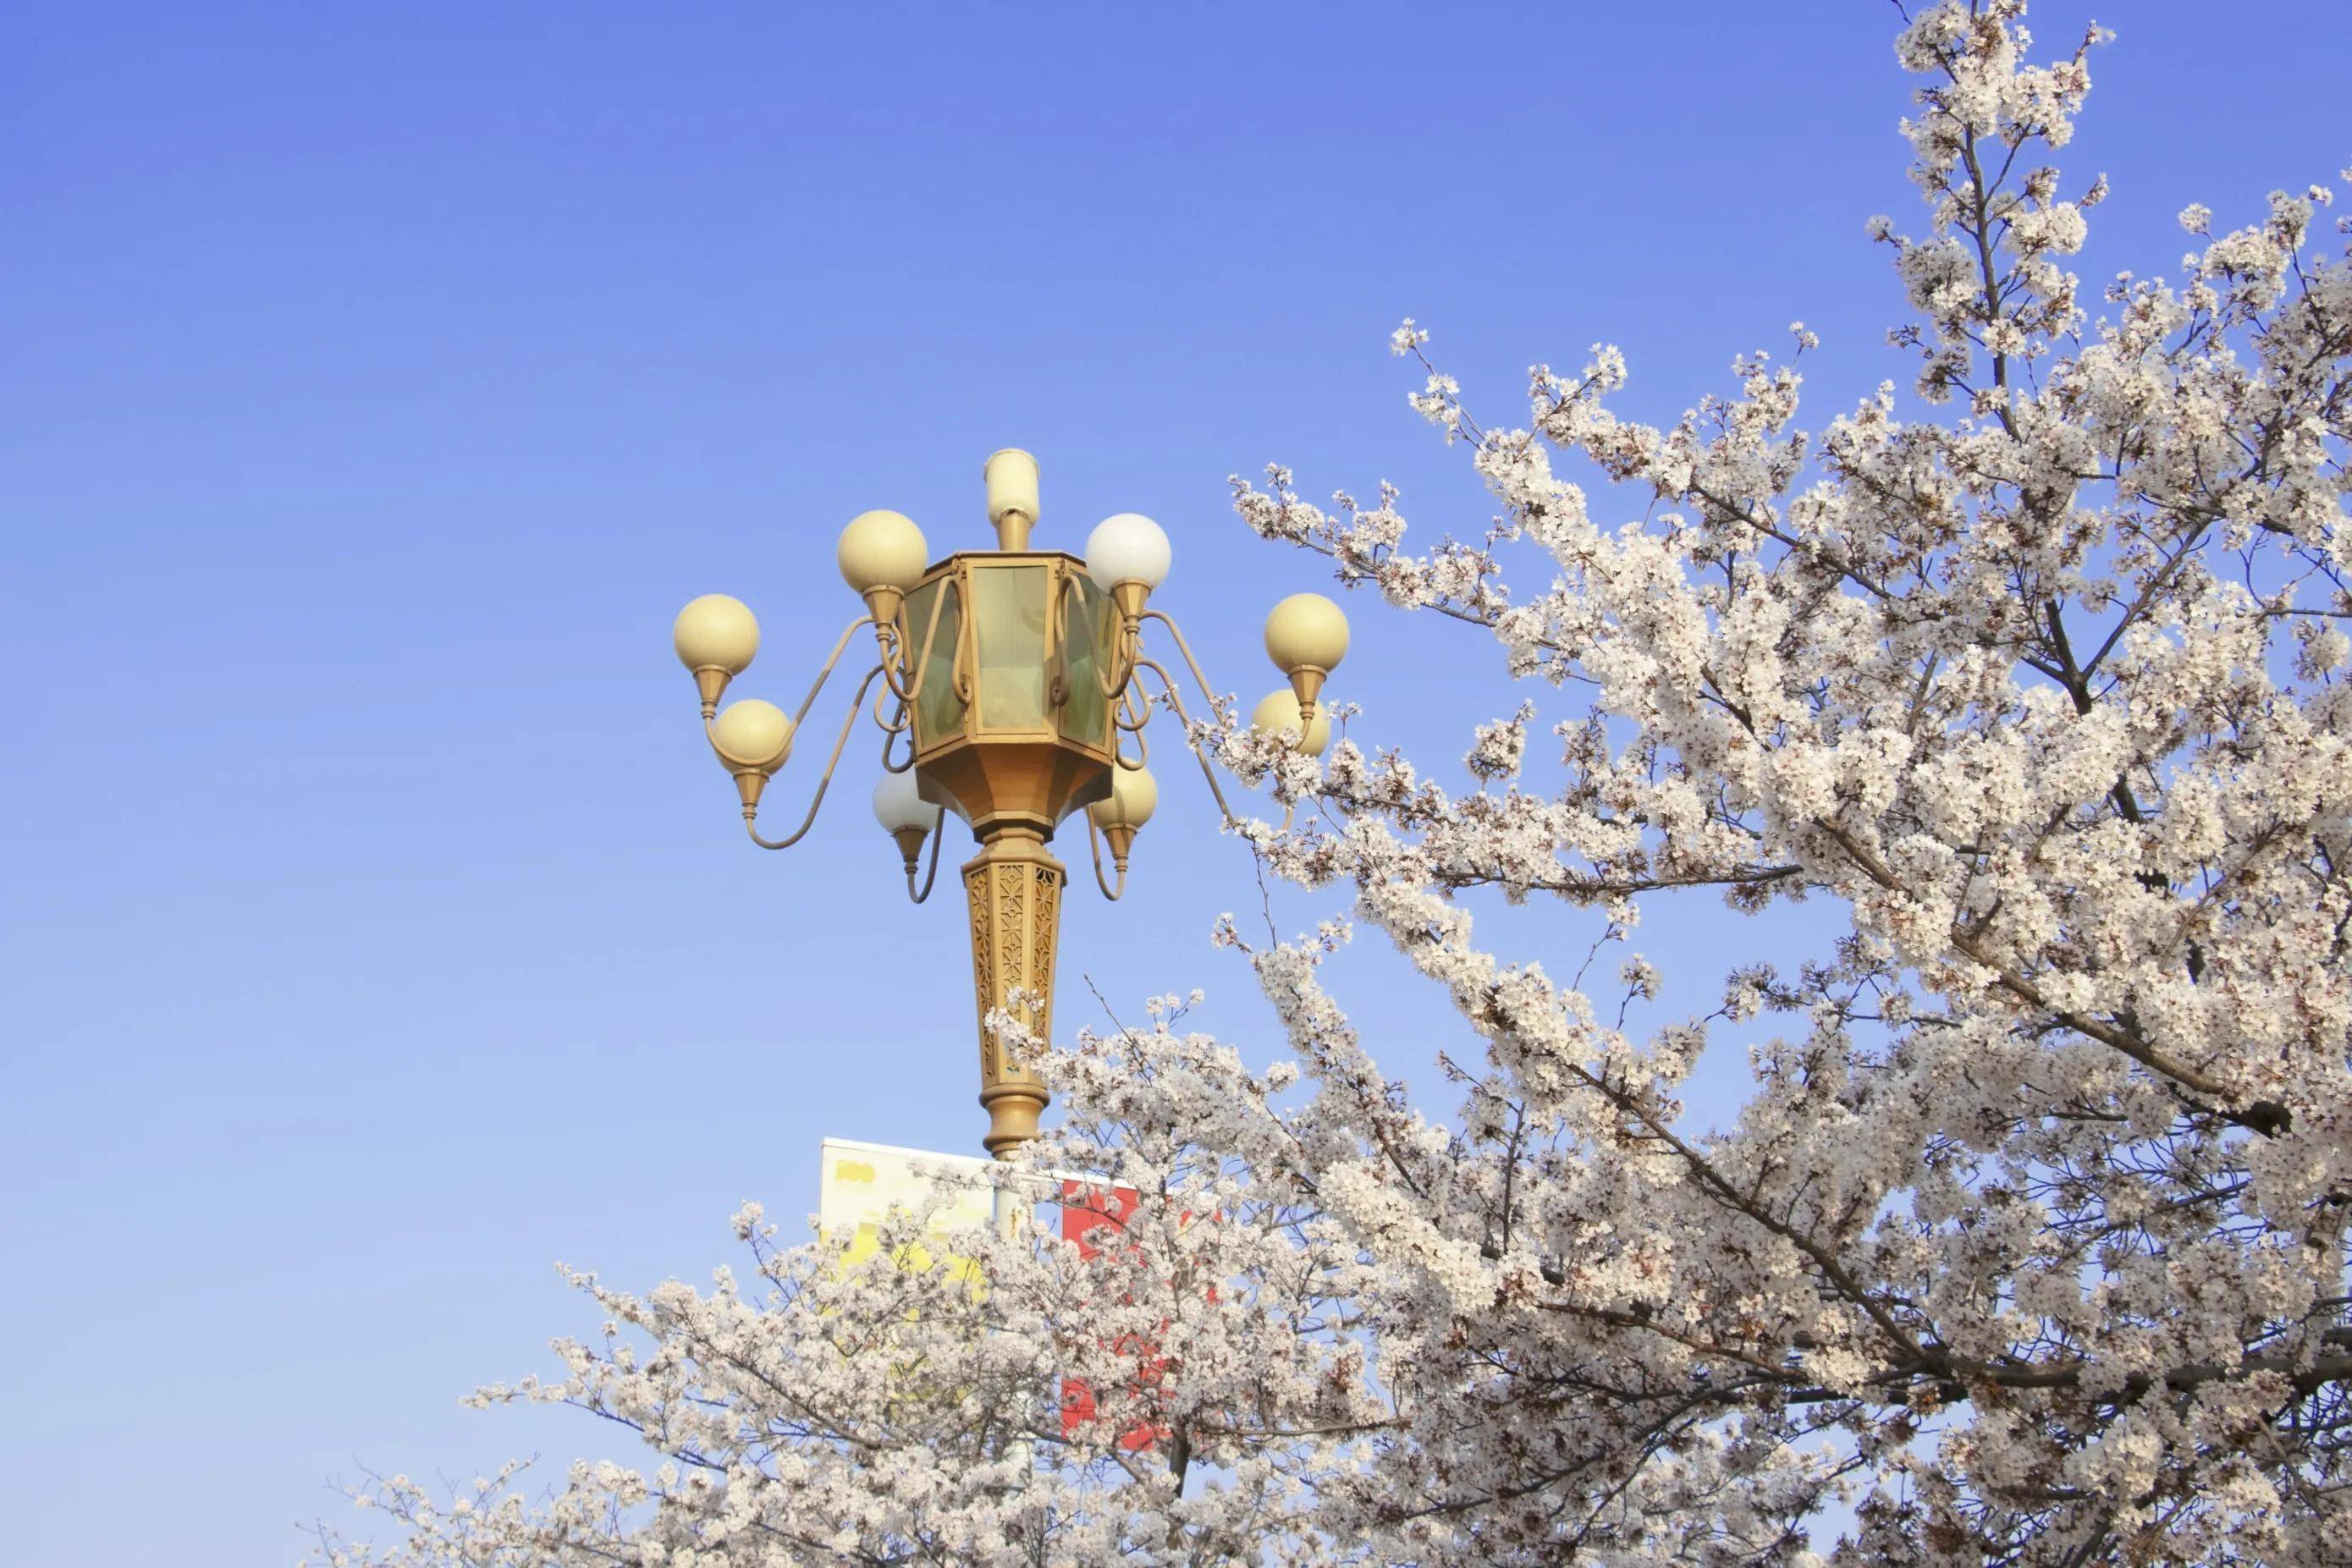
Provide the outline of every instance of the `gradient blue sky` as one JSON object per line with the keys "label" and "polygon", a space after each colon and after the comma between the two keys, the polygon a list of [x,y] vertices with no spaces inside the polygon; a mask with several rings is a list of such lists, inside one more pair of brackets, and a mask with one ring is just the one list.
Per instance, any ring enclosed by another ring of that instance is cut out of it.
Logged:
{"label": "gradient blue sky", "polygon": [[[1178,561],[1164,595],[1227,690],[1269,688],[1255,627],[1272,599],[1321,581],[1313,561],[1254,543],[1228,510],[1223,476],[1289,461],[1312,496],[1396,479],[1423,532],[1479,527],[1487,509],[1460,460],[1407,412],[1385,334],[1412,313],[1484,409],[1515,418],[1526,365],[1615,340],[1632,358],[1633,411],[1668,419],[1800,316],[1822,333],[1809,425],[1901,369],[1879,340],[1900,303],[1863,219],[1914,225],[1885,5],[1691,4],[1678,6],[1060,8],[19,5],[0,50],[0,528],[1,776],[0,1324],[16,1367],[0,1442],[15,1563],[289,1561],[354,1464],[467,1477],[509,1454],[628,1455],[588,1418],[459,1411],[474,1383],[548,1368],[545,1336],[594,1326],[549,1268],[559,1258],[641,1285],[727,1260],[726,1214],[754,1195],[788,1220],[814,1205],[816,1140],[828,1134],[962,1151],[978,1131],[966,944],[953,900],[910,911],[866,807],[863,747],[813,841],[787,857],[750,849],[666,643],[676,606],[713,589],[750,600],[768,639],[741,691],[791,702],[854,604],[831,568],[835,531],[868,506],[911,512],[939,549],[982,542],[981,458],[1020,444],[1045,465],[1043,542],[1075,548],[1100,515],[1142,509],[1169,527]],[[2068,185],[2111,173],[2084,274],[2174,267],[2178,208],[2202,199],[2229,225],[2352,159],[2341,5],[2117,5]],[[1244,968],[1204,941],[1218,911],[1258,906],[1246,856],[1216,836],[1197,780],[1170,767],[1128,904],[1074,894],[1062,961],[1065,1028],[1160,990],[1209,987],[1205,1021],[1261,1057],[1276,1044]],[[1472,721],[1509,701],[1471,636],[1352,599],[1358,648],[1336,684],[1368,741],[1400,742],[1451,778]],[[1434,1051],[1464,1043],[1423,989],[1368,943],[1336,975],[1391,1068],[1426,1086]],[[1699,988],[1723,953],[1791,953],[1803,931],[1659,915],[1639,945]],[[1540,909],[1497,921],[1507,950],[1572,970],[1591,923]],[[1711,1056],[1697,1099],[1717,1113],[1740,1086],[1738,1040]],[[1292,895],[1275,907],[1287,931],[1339,906]],[[2082,26],[2073,5],[2036,17],[2053,47]]]}

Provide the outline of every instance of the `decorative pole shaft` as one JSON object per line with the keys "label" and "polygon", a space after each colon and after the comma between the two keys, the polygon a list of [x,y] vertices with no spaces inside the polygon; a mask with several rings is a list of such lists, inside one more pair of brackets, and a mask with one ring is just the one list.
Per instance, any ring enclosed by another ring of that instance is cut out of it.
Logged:
{"label": "decorative pole shaft", "polygon": [[992,1121],[983,1143],[992,1155],[1003,1159],[1036,1135],[1050,1094],[1033,1070],[1013,1060],[987,1027],[988,1013],[1001,1009],[1023,1023],[1041,1041],[1049,1036],[1058,927],[1066,868],[1046,848],[1041,834],[1032,828],[1003,825],[990,834],[978,855],[962,867],[971,920],[976,1001],[980,1020],[981,1103]]}

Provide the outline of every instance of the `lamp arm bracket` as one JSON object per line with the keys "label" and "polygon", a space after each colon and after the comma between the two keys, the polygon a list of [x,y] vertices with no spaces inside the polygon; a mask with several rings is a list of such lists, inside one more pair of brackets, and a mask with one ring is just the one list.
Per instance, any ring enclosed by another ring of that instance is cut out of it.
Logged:
{"label": "lamp arm bracket", "polygon": [[1061,578],[1053,591],[1045,630],[1047,688],[1047,704],[1050,708],[1058,709],[1066,703],[1069,695],[1067,679],[1066,601],[1076,587],[1074,579]]}
{"label": "lamp arm bracket", "polygon": [[[896,722],[885,727],[881,761],[886,772],[896,775],[903,774],[915,766],[914,750],[908,708],[902,702]],[[903,762],[892,762],[891,755],[894,743],[901,734],[908,736],[908,755]]]}
{"label": "lamp arm bracket", "polygon": [[[1165,669],[1155,661],[1147,658],[1139,661],[1139,669],[1147,669],[1157,674],[1161,682],[1166,700],[1184,727],[1189,748],[1193,752],[1220,810],[1225,826],[1231,828],[1237,825],[1237,821],[1218,784],[1210,759],[1192,734],[1192,722],[1181,703],[1174,684]],[[1222,723],[1223,716],[1220,710],[1217,716]]]}
{"label": "lamp arm bracket", "polygon": [[1142,655],[1140,620],[1129,622],[1122,619],[1113,653],[1110,668],[1097,672],[1098,683],[1105,697],[1116,703],[1127,695],[1132,687],[1138,664]]}
{"label": "lamp arm bracket", "polygon": [[[1129,771],[1139,771],[1147,766],[1149,758],[1149,738],[1140,723],[1131,727],[1122,724],[1118,727],[1133,735],[1138,748],[1136,757],[1130,760],[1119,747],[1118,736],[1115,733],[1113,737],[1113,758],[1116,766]],[[1149,710],[1147,705],[1144,715],[1148,718]]]}
{"label": "lamp arm bracket", "polygon": [[974,702],[976,694],[977,651],[975,617],[967,612],[959,616],[956,650],[953,657],[951,690],[961,704],[969,706]]}
{"label": "lamp arm bracket", "polygon": [[923,689],[938,627],[950,592],[957,592],[961,610],[961,594],[956,578],[950,577],[941,581],[940,592],[934,596],[923,640],[908,678],[902,683],[902,673],[906,668],[903,653],[911,627],[902,626],[906,615],[902,605],[898,622],[886,626],[877,622],[877,635],[884,639],[883,674],[891,695],[910,708]]}
{"label": "lamp arm bracket", "polygon": [[940,855],[940,845],[944,836],[944,810],[931,831],[929,862],[919,894],[916,888],[915,873],[911,864],[907,868],[907,891],[911,902],[919,905],[928,900],[936,881]]}
{"label": "lamp arm bracket", "polygon": [[879,664],[867,671],[853,697],[809,808],[797,830],[781,841],[770,841],[759,833],[756,819],[757,806],[745,806],[743,813],[746,828],[752,841],[763,850],[788,849],[799,841],[813,825],[854,724],[865,701],[866,691],[882,670]]}
{"label": "lamp arm bracket", "polygon": [[[1175,621],[1164,612],[1150,608],[1139,620],[1158,621],[1168,628],[1200,692],[1219,721],[1223,722],[1226,716],[1215,688],[1209,683],[1181,629]],[[1173,688],[1165,671],[1153,664],[1168,685],[1172,701]]]}
{"label": "lamp arm bracket", "polygon": [[856,618],[845,628],[806,695],[793,716],[793,727],[795,735],[827,681],[854,634],[862,627],[875,623],[871,614]]}
{"label": "lamp arm bracket", "polygon": [[[883,717],[884,706],[892,701],[896,694],[887,686],[888,666],[885,664],[877,667],[884,676],[886,685],[874,690],[871,715],[874,724],[883,733],[886,762],[889,743],[898,734],[909,731],[911,727],[910,707],[906,698],[897,698],[897,709],[889,719]],[[912,743],[909,737],[910,754]]]}
{"label": "lamp arm bracket", "polygon": [[1113,717],[1118,730],[1141,737],[1150,718],[1150,699],[1139,684],[1131,679],[1114,701]]}
{"label": "lamp arm bracket", "polygon": [[1087,822],[1093,872],[1098,887],[1108,901],[1117,902],[1123,896],[1127,876],[1127,865],[1122,862],[1118,865],[1116,889],[1107,881],[1103,871],[1099,832],[1089,812]]}
{"label": "lamp arm bracket", "polygon": [[[1049,647],[1049,705],[1059,708],[1068,699],[1068,631],[1067,601],[1079,590],[1076,578],[1064,578],[1055,591],[1047,632]],[[1139,622],[1129,623],[1122,617],[1108,665],[1096,667],[1093,678],[1104,697],[1115,705],[1130,687],[1140,652]]]}

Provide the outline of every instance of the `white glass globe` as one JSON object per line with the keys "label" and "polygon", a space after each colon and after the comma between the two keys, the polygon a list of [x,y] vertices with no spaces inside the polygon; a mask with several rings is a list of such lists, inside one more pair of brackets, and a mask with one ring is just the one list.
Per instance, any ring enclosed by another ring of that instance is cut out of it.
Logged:
{"label": "white glass globe", "polygon": [[927,831],[938,825],[942,809],[920,798],[914,769],[899,773],[885,771],[877,781],[871,799],[877,821],[888,832],[919,829]]}
{"label": "white glass globe", "polygon": [[1155,521],[1139,513],[1121,513],[1105,519],[1093,529],[1086,542],[1084,554],[1089,574],[1097,584],[1107,591],[1121,581],[1137,581],[1155,590],[1166,580],[1172,556],[1168,537]]}

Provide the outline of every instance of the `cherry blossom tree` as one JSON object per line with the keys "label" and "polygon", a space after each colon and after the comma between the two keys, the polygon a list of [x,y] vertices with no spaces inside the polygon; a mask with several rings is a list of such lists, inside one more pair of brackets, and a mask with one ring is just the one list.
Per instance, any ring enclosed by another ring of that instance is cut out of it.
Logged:
{"label": "cherry blossom tree", "polygon": [[[2352,1197],[2352,885],[2346,507],[2352,272],[2313,233],[2330,191],[2273,194],[2258,221],[2223,232],[2197,206],[2178,284],[2123,275],[2092,298],[2068,267],[2104,183],[2067,184],[2048,160],[2068,141],[2098,37],[2035,65],[2020,0],[1954,0],[1903,20],[1896,54],[1917,84],[1907,131],[1924,220],[1873,220],[1914,314],[1893,336],[1918,371],[1805,433],[1796,364],[1739,359],[1737,390],[1659,429],[1612,412],[1627,367],[1605,346],[1572,375],[1535,368],[1524,428],[1485,426],[1433,364],[1413,405],[1465,452],[1496,508],[1490,527],[1411,552],[1397,494],[1311,505],[1280,467],[1234,497],[1258,535],[1327,556],[1340,583],[1459,622],[1535,695],[1472,736],[1464,790],[1344,738],[1321,761],[1214,725],[1195,733],[1286,813],[1241,828],[1269,874],[1336,894],[1452,1000],[1464,1029],[1438,1100],[1383,1071],[1320,978],[1350,924],[1241,950],[1287,1032],[1286,1060],[1261,1075],[1163,999],[1142,1025],[1034,1051],[1068,1113],[1003,1179],[1087,1167],[1145,1195],[1121,1243],[1091,1257],[1029,1233],[970,1238],[977,1279],[782,1245],[756,1208],[737,1217],[756,1279],[629,1295],[581,1277],[609,1322],[551,1376],[477,1396],[574,1404],[634,1429],[655,1452],[644,1469],[583,1465],[537,1497],[512,1473],[444,1500],[395,1476],[359,1493],[400,1521],[379,1549],[323,1534],[320,1559],[350,1563],[2323,1563],[2352,1561],[2352,1330],[2344,1246]],[[1661,975],[1633,939],[1699,898],[1755,916],[1800,901],[1832,939],[1801,968]],[[1493,899],[1590,909],[1626,955],[1605,987],[1482,946],[1473,912]],[[1679,1098],[1708,1044],[1747,1048],[1754,1086],[1735,1122],[1701,1134]],[[1092,1419],[1065,1423],[1056,1377],[1097,1394]],[[1428,336],[1408,321],[1393,347],[1427,365]]]}

